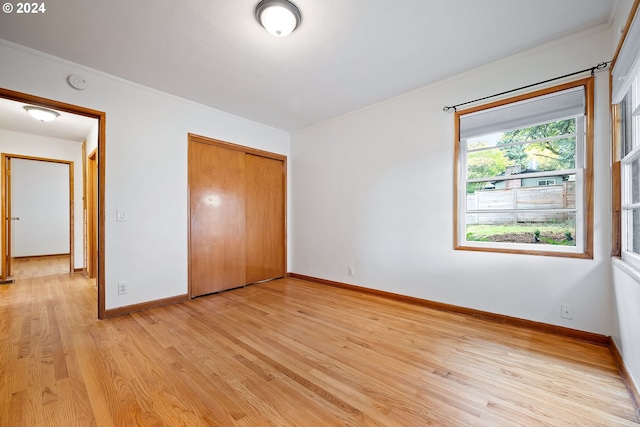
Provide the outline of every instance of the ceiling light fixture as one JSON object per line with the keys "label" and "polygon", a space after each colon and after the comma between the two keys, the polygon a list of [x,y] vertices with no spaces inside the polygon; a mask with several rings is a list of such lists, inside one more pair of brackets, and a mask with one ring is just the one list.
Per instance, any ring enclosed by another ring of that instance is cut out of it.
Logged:
{"label": "ceiling light fixture", "polygon": [[285,37],[295,30],[300,24],[302,18],[300,11],[296,5],[287,0],[262,0],[256,5],[255,12],[256,20],[270,33],[276,37]]}
{"label": "ceiling light fixture", "polygon": [[51,121],[61,115],[58,112],[51,110],[39,107],[31,106],[24,106],[24,109],[34,118],[40,121],[45,122]]}

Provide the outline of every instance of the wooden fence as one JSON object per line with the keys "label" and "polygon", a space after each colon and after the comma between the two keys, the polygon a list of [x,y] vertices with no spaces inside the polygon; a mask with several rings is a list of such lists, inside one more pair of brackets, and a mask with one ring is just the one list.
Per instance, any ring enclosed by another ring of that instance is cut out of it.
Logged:
{"label": "wooden fence", "polygon": [[[535,210],[550,209],[575,208],[575,182],[567,181],[560,185],[550,186],[523,187],[506,189],[477,191],[473,194],[467,194],[467,210],[508,209],[528,209]],[[489,224],[530,223],[548,222],[553,220],[564,221],[575,218],[574,214],[563,212],[546,212],[524,212],[516,213],[512,212],[467,214],[467,224]]]}

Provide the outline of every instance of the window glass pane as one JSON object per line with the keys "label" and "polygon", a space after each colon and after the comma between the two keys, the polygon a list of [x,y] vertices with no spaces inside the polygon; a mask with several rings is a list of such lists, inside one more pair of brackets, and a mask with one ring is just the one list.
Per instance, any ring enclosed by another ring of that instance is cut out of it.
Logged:
{"label": "window glass pane", "polygon": [[[562,209],[576,209],[576,191],[575,174],[540,178],[524,178],[514,177],[514,179],[502,181],[486,181],[467,184],[466,207],[467,211],[504,209],[505,210],[539,210]],[[531,222],[545,221],[549,219],[562,219],[563,213],[546,212],[542,213],[530,212],[507,213],[509,217],[518,216],[514,219],[519,222]]]}
{"label": "window glass pane", "polygon": [[497,143],[498,146],[512,143],[550,138],[554,139],[503,148],[505,155],[509,160],[511,164],[518,165],[523,169],[533,169],[545,171],[568,169],[575,168],[576,160],[576,141],[574,136],[569,136],[565,138],[556,138],[563,135],[573,135],[576,131],[576,119],[569,119],[506,132]]}
{"label": "window glass pane", "polygon": [[640,159],[635,159],[631,164],[631,203],[635,203],[640,202]]}
{"label": "window glass pane", "polygon": [[556,121],[529,127],[518,129],[504,133],[503,139],[503,143],[507,143],[528,141],[564,135],[574,134],[576,131],[576,122],[575,118],[572,118],[564,120]]}
{"label": "window glass pane", "polygon": [[640,209],[633,209],[630,213],[630,233],[628,233],[628,250],[638,254],[640,254]]}
{"label": "window glass pane", "polygon": [[[499,149],[487,149],[489,150],[473,151],[468,153],[467,160],[467,179],[487,178],[504,175],[508,164],[508,160],[503,151]],[[468,148],[471,150],[488,146],[486,141],[476,141],[468,144]]]}
{"label": "window glass pane", "polygon": [[575,212],[563,213],[551,213],[547,216],[540,215],[526,219],[522,217],[522,213],[467,213],[466,241],[477,241],[511,243],[527,243],[535,245],[543,244],[569,246],[575,246],[576,227]]}
{"label": "window glass pane", "polygon": [[[570,119],[512,131],[471,138],[466,141],[467,147],[467,179],[475,179],[559,170],[573,169],[576,165],[576,136],[559,137],[563,135],[575,133],[576,119]],[[536,140],[536,142],[514,145],[509,144]]]}

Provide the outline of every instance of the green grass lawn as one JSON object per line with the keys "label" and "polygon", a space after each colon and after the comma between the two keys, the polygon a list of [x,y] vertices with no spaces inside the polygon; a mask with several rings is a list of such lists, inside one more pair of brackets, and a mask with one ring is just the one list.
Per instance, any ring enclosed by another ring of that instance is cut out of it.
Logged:
{"label": "green grass lawn", "polygon": [[565,222],[533,223],[500,224],[490,225],[467,225],[467,240],[472,241],[518,242],[519,243],[533,243],[536,230],[539,231],[539,237],[540,243],[544,243],[558,245],[575,245],[575,224],[572,220]]}

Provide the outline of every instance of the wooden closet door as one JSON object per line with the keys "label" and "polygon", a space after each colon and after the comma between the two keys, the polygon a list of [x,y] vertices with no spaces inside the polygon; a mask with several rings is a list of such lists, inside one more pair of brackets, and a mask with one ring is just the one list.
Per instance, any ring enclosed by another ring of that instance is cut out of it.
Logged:
{"label": "wooden closet door", "polygon": [[285,273],[285,199],[284,162],[279,160],[247,154],[246,159],[246,246],[247,250],[246,259],[247,283],[253,283],[269,279],[284,277]]}
{"label": "wooden closet door", "polygon": [[190,141],[189,147],[190,223],[190,272],[191,296],[198,296],[246,285],[245,200],[245,153],[212,145]]}

